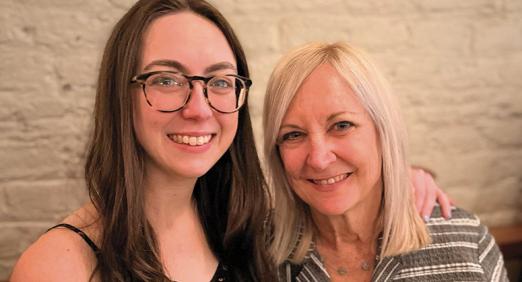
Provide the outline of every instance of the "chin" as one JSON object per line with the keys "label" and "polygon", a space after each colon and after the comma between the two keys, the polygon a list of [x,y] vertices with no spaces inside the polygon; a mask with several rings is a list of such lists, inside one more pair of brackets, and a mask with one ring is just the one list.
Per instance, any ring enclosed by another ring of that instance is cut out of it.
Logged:
{"label": "chin", "polygon": [[198,169],[194,169],[196,170],[192,170],[186,171],[183,173],[183,175],[188,178],[199,178],[205,175],[210,169],[204,170]]}
{"label": "chin", "polygon": [[201,177],[207,173],[213,166],[213,164],[208,163],[194,162],[196,163],[189,162],[185,162],[184,164],[171,168],[170,170],[173,174],[181,176],[187,178],[197,178]]}
{"label": "chin", "polygon": [[325,216],[339,216],[343,215],[348,211],[344,209],[323,209],[321,210],[317,210],[317,212]]}
{"label": "chin", "polygon": [[328,216],[333,216],[342,215],[349,211],[353,206],[353,203],[352,203],[348,201],[322,201],[318,203],[309,204],[310,208],[315,211],[323,215]]}

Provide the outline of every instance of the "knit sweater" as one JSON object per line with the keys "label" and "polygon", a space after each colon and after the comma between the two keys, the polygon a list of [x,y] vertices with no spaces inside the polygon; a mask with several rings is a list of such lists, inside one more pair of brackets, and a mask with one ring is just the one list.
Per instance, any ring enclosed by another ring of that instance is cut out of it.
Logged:
{"label": "knit sweater", "polygon": [[[372,275],[372,281],[508,281],[507,275],[502,256],[497,245],[485,226],[481,224],[477,217],[461,209],[453,208],[451,219],[447,220],[442,217],[439,208],[436,208],[427,224],[432,241],[432,243],[423,248],[416,251],[396,256],[386,257],[378,261]],[[331,280],[319,254],[312,246],[302,265],[283,264],[280,269],[281,281],[308,281],[327,282]]]}

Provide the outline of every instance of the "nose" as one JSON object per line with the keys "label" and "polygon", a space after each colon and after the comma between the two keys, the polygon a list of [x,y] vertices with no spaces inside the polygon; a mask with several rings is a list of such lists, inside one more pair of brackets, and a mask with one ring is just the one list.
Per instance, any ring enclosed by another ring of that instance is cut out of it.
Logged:
{"label": "nose", "polygon": [[319,171],[325,169],[336,160],[336,154],[332,151],[331,144],[328,143],[325,137],[321,136],[311,136],[309,146],[309,152],[306,161],[307,165],[315,170]]}
{"label": "nose", "polygon": [[203,86],[199,83],[193,83],[192,89],[190,89],[191,93],[189,100],[183,108],[181,112],[184,118],[191,119],[207,119],[211,117],[213,113],[204,94],[204,90]]}

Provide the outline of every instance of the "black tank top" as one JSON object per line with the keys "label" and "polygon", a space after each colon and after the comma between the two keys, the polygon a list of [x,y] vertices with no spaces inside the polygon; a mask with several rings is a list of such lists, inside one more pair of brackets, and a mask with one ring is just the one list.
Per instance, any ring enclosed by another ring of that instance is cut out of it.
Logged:
{"label": "black tank top", "polygon": [[[96,245],[83,231],[76,227],[72,225],[66,223],[62,223],[54,226],[46,230],[49,231],[56,228],[63,227],[72,231],[78,234],[89,246],[93,251],[99,260],[100,253],[99,249]],[[222,282],[231,281],[229,278],[228,270],[226,266],[219,263],[217,268],[210,282]],[[182,282],[174,280],[173,282]]]}

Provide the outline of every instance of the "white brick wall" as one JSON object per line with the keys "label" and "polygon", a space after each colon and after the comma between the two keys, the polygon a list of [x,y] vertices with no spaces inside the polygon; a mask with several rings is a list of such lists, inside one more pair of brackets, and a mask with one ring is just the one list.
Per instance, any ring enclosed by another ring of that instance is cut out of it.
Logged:
{"label": "white brick wall", "polygon": [[[476,213],[489,225],[503,225],[522,221],[522,0],[399,0],[391,1],[369,0],[264,0],[213,0],[234,26],[246,50],[252,71],[254,86],[250,98],[257,137],[260,141],[261,107],[265,86],[272,67],[280,56],[291,48],[311,40],[346,40],[369,51],[377,59],[399,95],[410,132],[410,140],[414,163],[430,167],[439,175],[438,182],[459,205]],[[94,85],[103,45],[113,24],[134,1],[128,0],[0,0],[0,280],[5,279],[21,251],[44,230],[81,204],[85,197],[82,175],[82,158],[94,95]]]}

